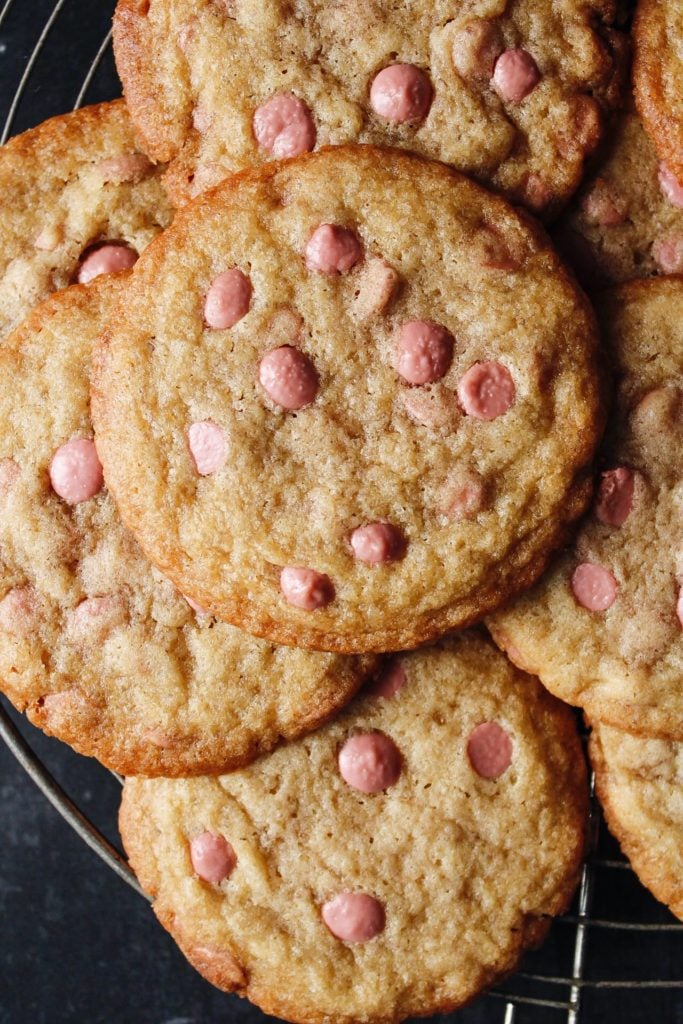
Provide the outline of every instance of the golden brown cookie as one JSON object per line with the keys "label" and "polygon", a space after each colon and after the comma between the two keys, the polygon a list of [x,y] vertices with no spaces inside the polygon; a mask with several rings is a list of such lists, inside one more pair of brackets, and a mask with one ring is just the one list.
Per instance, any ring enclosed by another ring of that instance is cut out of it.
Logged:
{"label": "golden brown cookie", "polygon": [[547,216],[555,214],[581,181],[584,160],[603,134],[603,120],[619,100],[622,82],[624,37],[613,28],[617,5],[610,0],[566,0],[556,12],[536,0],[482,0],[468,4],[374,0],[304,0],[296,5],[276,0],[119,0],[114,23],[115,53],[127,100],[149,152],[158,160],[174,160],[167,181],[175,201],[183,203],[234,172],[269,159],[299,155],[321,145],[358,142],[402,147],[449,163],[504,192],[511,199]]}
{"label": "golden brown cookie", "polygon": [[590,756],[596,778],[596,789],[604,810],[607,823],[641,880],[660,901],[668,905],[673,913],[683,920],[683,743],[635,736],[595,721],[590,741]]}
{"label": "golden brown cookie", "polygon": [[84,283],[101,273],[121,270],[132,265],[140,251],[171,222],[171,210],[161,183],[161,173],[139,149],[123,100],[91,106],[50,120],[14,138],[0,149],[0,195],[3,201],[0,222],[0,339],[13,329],[44,297],[78,280]]}
{"label": "golden brown cookie", "polygon": [[103,488],[101,468],[93,442],[89,408],[89,369],[94,340],[123,285],[119,278],[73,287],[46,300],[8,339],[0,358],[0,687],[34,724],[123,773],[178,775],[223,770],[242,765],[285,738],[297,736],[326,720],[352,697],[368,670],[363,659],[308,653],[261,642],[191,607],[167,580],[152,569],[120,522],[113,502]]}
{"label": "golden brown cookie", "polygon": [[629,283],[600,297],[599,310],[616,375],[617,391],[602,458],[603,466],[594,507],[573,544],[535,588],[488,620],[495,639],[518,665],[539,675],[544,684],[560,698],[585,707],[589,716],[628,731],[683,740],[683,497],[681,453],[683,449],[683,278],[672,277]]}
{"label": "golden brown cookie", "polygon": [[671,176],[670,186],[677,194],[683,206],[683,8],[678,0],[639,0],[633,29],[634,47],[634,69],[633,73],[636,101],[645,125],[660,158]]}
{"label": "golden brown cookie", "polygon": [[565,910],[577,882],[584,845],[587,804],[585,765],[572,712],[544,692],[538,681],[517,671],[482,635],[463,633],[434,647],[404,656],[389,666],[380,685],[370,688],[333,723],[240,771],[216,779],[126,781],[119,824],[126,850],[157,915],[194,966],[215,985],[246,996],[265,1010],[291,1021],[336,1024],[387,1022],[457,1008],[517,966],[522,950],[543,940],[553,916]]}
{"label": "golden brown cookie", "polygon": [[540,232],[498,198],[441,165],[396,151],[346,146],[241,174],[192,205],[140,261],[109,330],[95,384],[93,413],[106,477],[125,520],[153,562],[193,599],[225,620],[278,642],[325,650],[386,651],[408,648],[469,622],[534,580],[589,498],[589,466],[603,418],[592,312]]}
{"label": "golden brown cookie", "polygon": [[576,271],[582,284],[591,291],[631,279],[683,272],[683,209],[673,201],[666,180],[662,176],[656,155],[637,115],[625,112],[618,120],[610,136],[597,172],[584,186],[553,233],[561,252]]}

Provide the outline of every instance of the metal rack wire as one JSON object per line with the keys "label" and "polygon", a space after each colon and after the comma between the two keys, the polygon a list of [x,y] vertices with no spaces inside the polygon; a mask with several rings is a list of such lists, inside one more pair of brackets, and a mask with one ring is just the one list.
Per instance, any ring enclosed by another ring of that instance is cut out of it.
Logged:
{"label": "metal rack wire", "polygon": [[[680,962],[677,977],[605,977],[591,969],[591,960],[607,942],[605,936],[633,938],[638,948],[644,936],[649,942],[655,937],[674,942],[683,963],[683,927],[653,903],[635,920],[618,920],[615,916],[596,914],[596,906],[604,874],[627,876],[634,888],[637,884],[627,863],[617,854],[602,853],[608,841],[597,803],[592,797],[592,849],[582,871],[581,885],[571,912],[555,922],[553,935],[558,939],[552,962],[543,950],[526,958],[526,969],[486,996],[492,1006],[492,1019],[505,1024],[561,1024],[587,1024],[586,996],[591,993],[625,991],[646,999],[649,992],[683,990]],[[88,819],[55,780],[49,769],[34,753],[3,703],[0,701],[0,736],[27,774],[78,835],[122,880],[144,897],[143,892],[124,857]],[[11,96],[0,136],[2,144],[13,134],[18,111],[36,75],[39,61],[61,17],[68,10],[88,16],[89,4],[79,0],[49,0],[44,23],[34,23],[36,38],[20,69],[18,82]],[[91,87],[104,58],[108,57],[112,31],[106,31],[94,54],[83,58],[80,82],[72,105],[75,110],[88,100]],[[5,0],[0,9],[0,34],[10,14],[21,6],[21,0]],[[563,970],[548,969],[548,964],[558,960],[563,960]],[[112,13],[115,0],[100,5]],[[628,1024],[622,1013],[619,1024]],[[604,1021],[604,1015],[589,1018]]]}

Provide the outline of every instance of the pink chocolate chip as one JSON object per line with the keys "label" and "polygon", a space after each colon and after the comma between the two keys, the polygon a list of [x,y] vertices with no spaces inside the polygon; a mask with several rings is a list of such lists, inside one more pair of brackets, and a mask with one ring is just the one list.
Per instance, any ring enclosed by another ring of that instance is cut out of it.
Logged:
{"label": "pink chocolate chip", "polygon": [[204,317],[208,326],[214,329],[227,329],[232,327],[246,315],[249,310],[252,296],[252,286],[250,280],[240,269],[235,267],[218,275],[213,281],[207,293],[204,306]]}
{"label": "pink chocolate chip", "polygon": [[538,673],[533,670],[520,651],[509,639],[506,635],[496,631],[496,643],[500,645],[509,659],[515,665],[522,670],[531,674],[537,675]]}
{"label": "pink chocolate chip", "polygon": [[603,473],[598,491],[595,512],[598,519],[602,524],[620,527],[626,521],[633,507],[634,483],[634,473],[623,466]]}
{"label": "pink chocolate chip", "polygon": [[653,257],[663,273],[668,274],[683,274],[683,232],[672,232],[654,241],[652,248]]}
{"label": "pink chocolate chip", "polygon": [[293,346],[282,346],[269,352],[262,358],[259,368],[259,382],[273,402],[286,410],[298,410],[310,405],[316,397],[319,385],[318,376],[314,365],[309,357]]}
{"label": "pink chocolate chip", "polygon": [[395,369],[409,384],[420,385],[433,382],[444,376],[452,361],[454,342],[453,336],[441,325],[427,321],[409,321],[400,328],[396,341]]}
{"label": "pink chocolate chip", "polygon": [[391,524],[376,522],[359,527],[352,532],[350,541],[354,556],[358,560],[368,565],[376,565],[398,560],[404,555],[406,546],[405,540],[400,530]]}
{"label": "pink chocolate chip", "polygon": [[573,574],[571,581],[571,588],[578,603],[587,610],[597,612],[604,611],[610,608],[616,599],[618,591],[618,584],[612,572],[598,564],[586,562],[578,565]]}
{"label": "pink chocolate chip", "polygon": [[312,611],[324,607],[334,599],[334,588],[329,577],[312,569],[296,567],[286,567],[281,570],[280,581],[281,590],[285,599],[289,604],[307,611]]}
{"label": "pink chocolate chip", "polygon": [[419,68],[411,64],[395,64],[381,70],[374,79],[370,91],[370,102],[373,109],[380,117],[392,123],[399,124],[423,120],[428,114],[433,99],[433,89],[428,76]]}
{"label": "pink chocolate chip", "polygon": [[22,474],[19,465],[11,458],[0,459],[0,497],[5,497],[9,492]]}
{"label": "pink chocolate chip", "polygon": [[92,251],[81,263],[77,276],[78,283],[85,284],[102,275],[129,269],[137,262],[138,257],[137,253],[126,245],[118,244],[107,244]]}
{"label": "pink chocolate chip", "polygon": [[397,659],[392,659],[382,668],[378,675],[367,687],[367,694],[388,699],[394,696],[407,683],[407,675],[403,663]]}
{"label": "pink chocolate chip", "polygon": [[662,193],[671,204],[679,208],[683,208],[683,184],[681,184],[671,170],[667,167],[665,163],[661,163],[659,169],[659,181]]}
{"label": "pink chocolate chip", "polygon": [[198,473],[203,476],[214,474],[224,465],[227,457],[227,446],[224,433],[221,427],[209,420],[193,423],[188,430],[188,445]]}
{"label": "pink chocolate chip", "polygon": [[184,599],[192,610],[199,616],[205,616],[210,613],[204,608],[187,595],[183,595]]}
{"label": "pink chocolate chip", "polygon": [[610,227],[619,225],[625,220],[626,214],[625,204],[617,199],[607,182],[602,179],[598,179],[591,190],[584,198],[581,205],[584,212],[589,221],[603,227]]}
{"label": "pink chocolate chip", "polygon": [[362,259],[363,251],[361,244],[354,232],[340,226],[326,223],[319,226],[313,233],[306,246],[305,253],[306,266],[309,270],[327,275],[342,274],[347,272]]}
{"label": "pink chocolate chip", "polygon": [[78,439],[66,443],[55,452],[50,465],[49,473],[52,486],[55,492],[68,503],[74,505],[90,499],[99,493],[103,485],[103,471],[93,440]]}
{"label": "pink chocolate chip", "polygon": [[253,117],[253,131],[259,146],[268,153],[279,159],[294,157],[313,150],[316,142],[316,129],[310,110],[302,100],[289,91],[276,94],[256,110]]}
{"label": "pink chocolate chip", "polygon": [[79,637],[96,639],[119,626],[125,622],[126,612],[125,602],[121,596],[113,594],[84,599],[69,615],[68,620],[69,631]]}
{"label": "pink chocolate chip", "polygon": [[171,749],[178,744],[177,738],[167,733],[160,727],[153,727],[144,730],[142,737],[145,741],[160,749]]}
{"label": "pink chocolate chip", "polygon": [[508,102],[520,102],[530,94],[539,82],[541,77],[537,64],[531,55],[525,49],[510,49],[503,52],[496,62],[493,77],[493,85],[503,101]]}
{"label": "pink chocolate chip", "polygon": [[476,363],[468,369],[461,379],[458,386],[458,396],[466,414],[485,421],[491,421],[507,412],[515,401],[516,389],[510,373],[504,365],[497,362],[491,361],[482,363]]}
{"label": "pink chocolate chip", "polygon": [[20,636],[27,636],[33,629],[36,613],[35,592],[29,587],[12,588],[0,602],[0,628],[8,633]]}
{"label": "pink chocolate chip", "polygon": [[344,942],[359,943],[371,940],[383,931],[385,926],[385,912],[381,903],[375,898],[363,893],[344,892],[339,894],[324,904],[321,911],[323,920],[332,935]]}
{"label": "pink chocolate chip", "polygon": [[451,432],[455,430],[462,416],[455,394],[448,387],[437,385],[433,388],[414,388],[406,389],[400,393],[400,400],[408,416],[421,425],[443,433]]}
{"label": "pink chocolate chip", "polygon": [[676,609],[677,615],[682,628],[683,628],[683,587],[681,587],[678,597]]}
{"label": "pink chocolate chip", "polygon": [[67,725],[73,729],[73,724],[81,716],[91,716],[91,706],[86,696],[75,688],[46,695],[38,701],[38,708],[49,720],[50,727],[58,732]]}
{"label": "pink chocolate chip", "polygon": [[190,845],[190,853],[193,869],[200,878],[210,883],[218,884],[229,877],[232,873],[237,863],[237,859],[234,849],[222,835],[205,831],[193,839]]}
{"label": "pink chocolate chip", "polygon": [[383,733],[377,731],[351,736],[344,744],[339,753],[339,768],[342,778],[352,787],[364,793],[375,794],[383,791],[397,782],[401,772],[401,755],[394,742]]}
{"label": "pink chocolate chip", "polygon": [[359,287],[355,302],[355,311],[360,317],[365,319],[377,314],[384,312],[393,299],[399,284],[399,276],[396,270],[383,259],[374,258],[369,260],[359,283]]}
{"label": "pink chocolate chip", "polygon": [[486,779],[495,779],[504,773],[510,766],[512,759],[512,742],[507,732],[497,722],[489,721],[479,725],[471,732],[467,744],[467,753],[471,766],[477,774]]}
{"label": "pink chocolate chip", "polygon": [[473,476],[465,476],[450,482],[445,491],[443,507],[445,514],[457,520],[467,520],[473,518],[483,509],[486,499],[486,491],[483,481]]}
{"label": "pink chocolate chip", "polygon": [[121,184],[126,182],[139,183],[152,172],[153,166],[149,159],[142,153],[128,153],[102,160],[98,165],[98,169],[103,181],[107,183]]}

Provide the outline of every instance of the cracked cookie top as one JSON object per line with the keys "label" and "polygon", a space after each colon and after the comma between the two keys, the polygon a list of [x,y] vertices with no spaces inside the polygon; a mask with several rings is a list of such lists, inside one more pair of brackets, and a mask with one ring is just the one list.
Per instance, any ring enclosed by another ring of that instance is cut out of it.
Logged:
{"label": "cracked cookie top", "polygon": [[683,189],[673,188],[664,166],[658,159],[637,115],[627,112],[620,116],[611,134],[597,173],[586,182],[553,233],[561,253],[574,268],[582,284],[591,291],[632,279],[683,273]]}
{"label": "cracked cookie top", "polygon": [[0,688],[36,725],[123,774],[173,775],[224,770],[244,764],[281,741],[316,727],[351,699],[370,667],[366,660],[275,647],[218,621],[185,598],[149,564],[120,521],[113,501],[105,489],[90,422],[89,377],[93,345],[123,284],[118,277],[64,290],[40,305],[0,351]]}
{"label": "cracked cookie top", "polygon": [[602,463],[594,506],[571,546],[535,587],[488,620],[495,638],[518,665],[538,676],[555,695],[585,708],[591,718],[634,732],[683,740],[683,479],[681,454],[683,443],[683,278],[663,277],[631,282],[600,296],[598,306],[616,379],[616,394],[601,456]]}
{"label": "cracked cookie top", "polygon": [[667,904],[673,913],[683,920],[683,743],[632,735],[599,722],[593,722],[590,743],[590,757],[595,773],[596,789],[610,830],[617,839],[640,879],[659,900]]}
{"label": "cracked cookie top", "polygon": [[604,117],[615,105],[621,92],[623,37],[612,28],[618,6],[611,0],[569,0],[556,7],[541,0],[477,0],[469,3],[368,0],[185,0],[119,0],[114,26],[116,59],[132,115],[153,158],[174,161],[167,180],[174,199],[181,204],[235,171],[266,160],[297,155],[322,145],[358,142],[402,147],[446,162],[502,191],[507,197],[549,218],[555,214],[580,182],[584,160],[601,138]]}
{"label": "cracked cookie top", "polygon": [[125,521],[153,562],[193,599],[225,620],[278,642],[346,653],[406,649],[474,620],[535,578],[589,498],[591,458],[604,421],[593,312],[541,233],[503,201],[446,167],[399,151],[350,145],[243,172],[189,206],[133,270],[124,300],[106,332],[93,389],[93,413],[106,477]]}
{"label": "cracked cookie top", "polygon": [[3,198],[3,215],[0,221],[0,338],[14,328],[37,304],[53,292],[76,282],[85,283],[100,275],[129,268],[149,242],[171,222],[172,212],[161,179],[162,168],[158,168],[141,152],[123,100],[88,107],[51,119],[15,138],[0,149],[0,193]]}
{"label": "cracked cookie top", "polygon": [[538,681],[516,670],[482,635],[463,633],[432,648],[406,654],[387,666],[382,681],[361,694],[332,724],[240,771],[222,777],[187,780],[127,780],[119,821],[126,850],[159,918],[194,966],[220,988],[241,992],[268,1012],[292,1021],[385,1022],[457,1008],[515,967],[523,950],[544,938],[552,916],[566,907],[577,881],[584,845],[587,799],[585,764],[572,712],[545,692]]}
{"label": "cracked cookie top", "polygon": [[636,102],[646,128],[669,177],[671,188],[677,188],[683,202],[683,9],[677,0],[639,0],[633,27],[634,49],[634,65],[633,74]]}

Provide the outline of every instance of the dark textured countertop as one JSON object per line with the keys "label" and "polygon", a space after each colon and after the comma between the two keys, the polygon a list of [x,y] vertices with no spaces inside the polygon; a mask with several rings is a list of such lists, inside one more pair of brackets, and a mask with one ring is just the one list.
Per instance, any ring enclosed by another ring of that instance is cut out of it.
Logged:
{"label": "dark textured countertop", "polygon": [[[244,1002],[214,990],[192,970],[156,922],[146,902],[108,869],[63,821],[0,742],[0,1024],[211,1024],[225,1022],[260,1024],[270,1019]],[[30,75],[12,126],[12,134],[73,106],[88,67],[106,33],[115,2],[88,3],[84,0],[13,0],[0,27],[0,125],[4,120],[33,48],[52,10],[60,8]],[[683,933],[621,930],[590,926],[585,975],[587,979],[683,978]],[[94,762],[81,758],[22,723],[22,732],[84,812],[116,843],[117,781]],[[579,1024],[683,1024],[683,991],[598,989],[586,988]],[[674,920],[641,889],[629,871],[607,867],[596,869],[593,917],[605,920],[672,924]],[[560,921],[544,949],[528,958],[524,968],[530,973],[565,977],[571,970],[576,927]],[[486,997],[469,1009],[439,1020],[462,1024],[503,1024],[506,1004],[500,998]],[[119,91],[110,54],[105,55],[86,93],[87,103],[114,97]],[[566,1010],[524,1005],[505,1024],[561,1024],[567,1020]],[[569,994],[567,987],[518,979],[510,987],[533,998],[563,1003]],[[616,857],[615,845],[604,838],[603,855]],[[8,6],[0,2],[0,18]]]}

